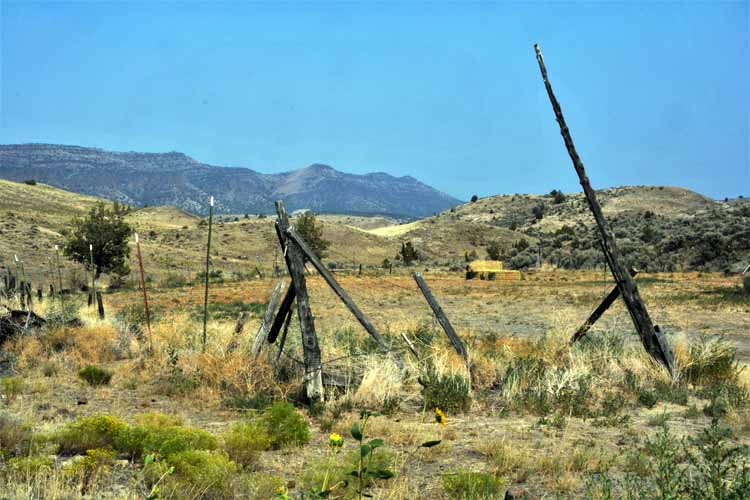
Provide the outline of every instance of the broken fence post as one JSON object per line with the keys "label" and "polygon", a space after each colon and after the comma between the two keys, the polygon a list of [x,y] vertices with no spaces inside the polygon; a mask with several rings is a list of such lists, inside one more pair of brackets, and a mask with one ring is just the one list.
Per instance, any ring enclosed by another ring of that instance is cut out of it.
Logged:
{"label": "broken fence post", "polygon": [[273,319],[274,319],[274,314],[279,303],[284,283],[281,279],[276,285],[273,290],[268,303],[261,325],[256,335],[252,348],[251,353],[256,356],[258,355],[266,338]]}
{"label": "broken fence post", "polygon": [[285,255],[285,259],[295,288],[298,315],[301,329],[305,369],[306,395],[310,401],[324,401],[324,392],[322,378],[322,366],[320,350],[308,297],[304,267],[304,259],[303,254],[298,244],[286,236],[289,225],[288,215],[282,201],[276,201],[278,235],[281,240]]}
{"label": "broken fence post", "polygon": [[[615,286],[612,290],[573,335],[568,343],[573,344],[585,335],[595,323],[608,309],[620,295],[619,287]],[[638,274],[638,270],[631,267],[630,274],[633,278]]]}
{"label": "broken fence post", "polygon": [[274,364],[278,364],[281,354],[282,354],[286,339],[293,311],[294,310],[290,307],[286,313],[286,317],[284,321],[283,330],[280,337],[278,346],[277,353],[274,360]]}
{"label": "broken fence post", "polygon": [[540,47],[535,44],[534,46],[538,63],[544,84],[569,155],[572,161],[590,208],[593,214],[600,232],[605,256],[611,271],[626,305],[646,351],[655,359],[665,365],[671,375],[674,375],[674,354],[665,337],[659,330],[655,329],[644,303],[641,298],[637,286],[622,262],[619,250],[615,242],[615,238],[604,216],[597,200],[595,192],[591,186],[583,164],[576,150],[569,130],[564,118],[561,107],[554,94],[547,73]]}
{"label": "broken fence post", "polygon": [[464,344],[453,328],[450,322],[437,301],[432,294],[421,273],[415,272],[413,276],[422,293],[433,311],[434,315],[442,327],[457,352],[465,361],[467,368],[470,368],[470,364],[468,352]]}

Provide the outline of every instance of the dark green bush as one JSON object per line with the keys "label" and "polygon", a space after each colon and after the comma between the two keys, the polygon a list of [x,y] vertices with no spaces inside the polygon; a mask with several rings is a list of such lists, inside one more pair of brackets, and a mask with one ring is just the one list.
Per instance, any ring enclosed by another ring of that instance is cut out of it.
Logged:
{"label": "dark green bush", "polygon": [[100,386],[109,384],[113,375],[112,372],[102,369],[93,365],[88,365],[78,371],[78,376],[87,383],[92,386]]}

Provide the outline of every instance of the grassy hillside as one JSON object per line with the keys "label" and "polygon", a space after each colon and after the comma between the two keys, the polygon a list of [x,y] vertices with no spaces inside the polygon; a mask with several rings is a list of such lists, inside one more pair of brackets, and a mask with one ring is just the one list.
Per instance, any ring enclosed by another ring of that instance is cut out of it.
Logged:
{"label": "grassy hillside", "polygon": [[[719,202],[683,188],[658,186],[628,186],[597,191],[597,195],[605,215],[629,264],[651,271],[702,270],[734,271],[750,258],[750,230],[747,221],[750,216],[750,202],[741,199]],[[583,193],[551,195],[513,195],[493,196],[462,205],[442,214],[454,216],[460,220],[476,222],[515,230],[538,241],[541,249],[532,243],[527,250],[511,249],[504,257],[513,267],[522,268],[535,264],[540,250],[545,262],[564,268],[582,268],[602,265],[603,259],[599,246],[599,235]]]}

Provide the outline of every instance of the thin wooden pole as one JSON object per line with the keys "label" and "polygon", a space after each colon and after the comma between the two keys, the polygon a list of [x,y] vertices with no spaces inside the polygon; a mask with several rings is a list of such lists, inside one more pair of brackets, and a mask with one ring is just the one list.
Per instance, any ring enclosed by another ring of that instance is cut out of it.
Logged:
{"label": "thin wooden pole", "polygon": [[[595,323],[608,309],[620,295],[619,287],[615,286],[611,292],[607,296],[573,335],[568,343],[573,344],[585,335]],[[631,276],[635,277],[639,271],[632,267],[630,271]]]}
{"label": "thin wooden pole", "polygon": [[144,305],[144,309],[149,337],[150,350],[153,352],[153,346],[152,333],[150,321],[150,314],[147,295],[141,250],[138,234],[136,232],[135,239],[137,256],[139,264],[140,277],[140,281],[143,294]]}
{"label": "thin wooden pole", "polygon": [[64,304],[62,279],[61,270],[60,258],[59,253],[59,246],[55,244],[56,259],[58,279],[59,291],[61,307],[61,316],[64,323],[65,321],[65,308]]}
{"label": "thin wooden pole", "polygon": [[674,356],[671,348],[661,332],[656,329],[640,296],[636,283],[622,262],[619,250],[616,244],[614,235],[604,217],[596,196],[595,192],[591,186],[583,164],[577,152],[560,106],[550,84],[540,47],[534,44],[536,56],[544,84],[569,155],[571,159],[588,202],[591,211],[601,234],[604,253],[611,271],[626,305],[646,351],[655,359],[665,365],[671,375],[674,375]]}
{"label": "thin wooden pole", "polygon": [[453,328],[448,318],[435,298],[432,294],[424,279],[420,273],[414,272],[413,277],[431,308],[435,316],[453,345],[458,354],[462,356],[468,368],[470,368],[470,365],[468,352],[464,344]]}
{"label": "thin wooden pole", "polygon": [[212,195],[210,198],[208,235],[206,256],[205,271],[204,303],[203,327],[202,344],[202,352],[205,352],[206,348],[207,336],[208,302],[209,284],[210,262],[210,254],[211,242],[214,199]]}
{"label": "thin wooden pole", "polygon": [[96,297],[96,270],[94,262],[93,244],[89,244],[90,256],[91,273],[92,281],[92,294],[95,299]]}

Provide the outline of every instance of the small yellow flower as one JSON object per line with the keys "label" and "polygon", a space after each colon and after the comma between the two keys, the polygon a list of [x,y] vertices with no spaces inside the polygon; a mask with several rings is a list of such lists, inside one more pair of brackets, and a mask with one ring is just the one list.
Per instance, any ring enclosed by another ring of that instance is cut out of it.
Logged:
{"label": "small yellow flower", "polygon": [[447,421],[447,417],[446,415],[443,411],[436,407],[435,410],[435,419],[437,423],[443,426],[445,426]]}
{"label": "small yellow flower", "polygon": [[343,440],[341,436],[337,433],[332,433],[329,438],[329,445],[333,448],[337,448],[342,446],[343,444]]}

